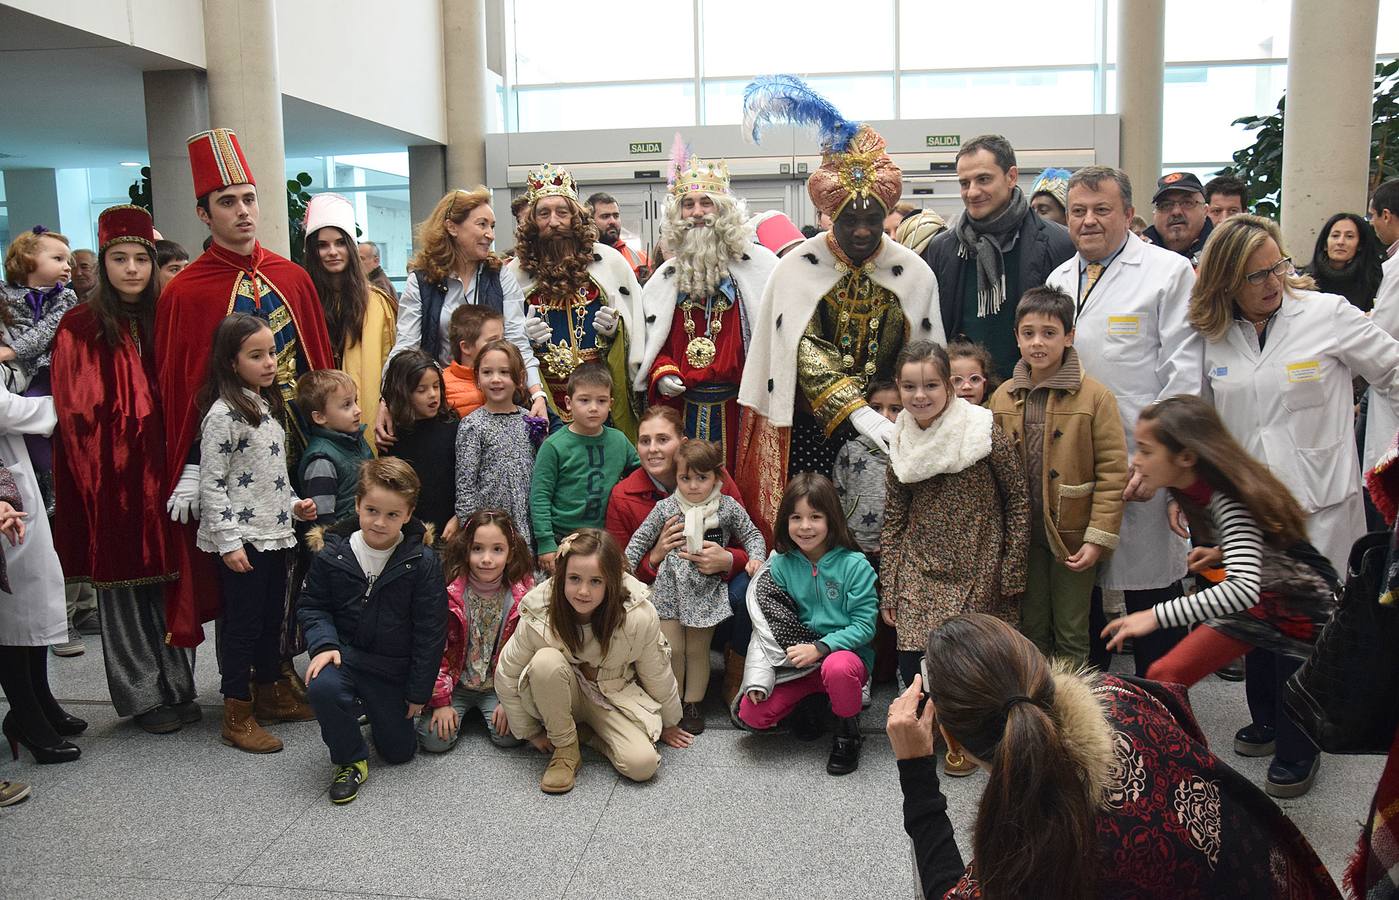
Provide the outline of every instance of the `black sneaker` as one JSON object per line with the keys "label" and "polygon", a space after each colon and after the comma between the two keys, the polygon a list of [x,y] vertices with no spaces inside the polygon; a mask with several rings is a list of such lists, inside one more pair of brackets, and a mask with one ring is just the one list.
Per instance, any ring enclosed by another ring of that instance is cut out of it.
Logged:
{"label": "black sneaker", "polygon": [[1320,758],[1319,754],[1311,760],[1295,763],[1289,763],[1276,758],[1269,768],[1264,789],[1269,796],[1282,799],[1299,797],[1307,793],[1314,784],[1319,767]]}
{"label": "black sneaker", "polygon": [[193,724],[202,720],[202,711],[200,707],[193,699],[185,703],[177,705],[172,708],[181,723],[186,724]]}
{"label": "black sneaker", "polygon": [[161,706],[133,716],[135,723],[146,732],[153,734],[165,734],[177,731],[182,727],[181,719],[171,707]]}
{"label": "black sneaker", "polygon": [[329,791],[329,796],[332,803],[339,804],[349,803],[356,799],[359,787],[367,780],[367,760],[360,760],[350,764],[338,766]]}
{"label": "black sneaker", "polygon": [[858,727],[858,716],[839,720],[827,766],[827,773],[833,776],[845,775],[857,771],[863,739]]}
{"label": "black sneaker", "polygon": [[1275,751],[1275,729],[1271,726],[1263,726],[1251,724],[1235,733],[1234,747],[1236,754],[1247,757],[1265,757],[1273,755]]}

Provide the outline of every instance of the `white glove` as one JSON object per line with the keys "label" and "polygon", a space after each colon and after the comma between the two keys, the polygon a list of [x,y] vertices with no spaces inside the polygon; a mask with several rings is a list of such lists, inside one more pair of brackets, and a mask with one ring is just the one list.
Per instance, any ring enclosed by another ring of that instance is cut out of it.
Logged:
{"label": "white glove", "polygon": [[167,502],[167,511],[172,521],[185,524],[199,519],[199,487],[200,469],[198,465],[186,464],[177,483]]}
{"label": "white glove", "polygon": [[616,332],[619,319],[616,309],[602,304],[594,314],[593,325],[595,331],[604,336],[610,337]]}
{"label": "white glove", "polygon": [[659,393],[666,397],[672,398],[677,397],[683,394],[686,388],[685,384],[679,376],[668,374],[660,377],[657,382],[657,389]]}
{"label": "white glove", "polygon": [[524,330],[527,338],[531,344],[540,345],[548,343],[552,335],[552,330],[548,322],[538,314],[537,310],[532,309],[529,316],[524,320]]}
{"label": "white glove", "polygon": [[895,427],[893,423],[870,407],[866,405],[858,408],[850,414],[850,421],[852,425],[858,432],[874,441],[887,453]]}

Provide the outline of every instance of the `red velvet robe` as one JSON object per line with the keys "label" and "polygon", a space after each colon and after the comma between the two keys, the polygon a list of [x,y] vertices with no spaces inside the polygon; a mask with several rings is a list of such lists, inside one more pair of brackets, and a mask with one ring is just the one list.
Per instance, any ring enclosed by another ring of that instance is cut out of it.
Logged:
{"label": "red velvet robe", "polygon": [[[299,351],[310,370],[333,367],[333,356],[318,296],[307,273],[296,264],[257,245],[250,256],[240,256],[214,243],[171,282],[162,293],[157,310],[156,347],[159,389],[164,405],[168,468],[165,487],[159,496],[162,507],[178,481],[191,448],[197,439],[201,422],[197,399],[206,379],[213,335],[219,322],[233,309],[238,283],[247,276],[268,284],[287,305],[296,329]],[[203,639],[202,623],[218,616],[217,557],[196,549],[197,522],[174,526],[173,550],[181,576],[166,591],[168,641],[175,646],[196,647]]]}
{"label": "red velvet robe", "polygon": [[172,580],[178,575],[170,545],[169,520],[165,510],[166,460],[164,422],[156,388],[155,355],[150,334],[140,346],[137,337],[125,334],[119,346],[109,346],[90,307],[81,304],[62,317],[52,350],[52,392],[58,420],[53,442],[56,507],[54,542],[66,578],[90,578],[96,587],[132,586]]}

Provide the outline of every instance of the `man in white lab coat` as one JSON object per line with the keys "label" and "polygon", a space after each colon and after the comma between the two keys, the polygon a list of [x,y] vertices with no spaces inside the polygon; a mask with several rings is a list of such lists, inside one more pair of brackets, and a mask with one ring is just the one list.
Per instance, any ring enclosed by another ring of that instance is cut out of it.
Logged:
{"label": "man in white lab coat", "polygon": [[[1383,266],[1383,276],[1377,292],[1372,314],[1373,321],[1392,337],[1399,338],[1399,179],[1392,179],[1377,187],[1369,207],[1369,219],[1382,245],[1387,248],[1388,256]],[[1372,392],[1369,397],[1362,470],[1369,470],[1394,443],[1399,421],[1383,401],[1377,401]]]}
{"label": "man in white lab coat", "polygon": [[[1195,276],[1187,257],[1135,239],[1128,228],[1134,214],[1130,181],[1123,171],[1096,165],[1079,170],[1069,179],[1068,226],[1077,254],[1052,272],[1046,283],[1076,298],[1075,346],[1086,373],[1105,384],[1116,396],[1129,452],[1135,453],[1133,430],[1140,410],[1158,399],[1179,394],[1200,394],[1202,370],[1202,341],[1185,319]],[[1144,609],[1179,595],[1181,578],[1186,574],[1187,543],[1168,528],[1165,494],[1143,492],[1134,466],[1130,468],[1119,545],[1099,574],[1102,589],[1123,591],[1128,612]],[[1135,641],[1137,675],[1141,675],[1183,635],[1178,629],[1165,629]],[[1091,638],[1100,647],[1096,628]]]}

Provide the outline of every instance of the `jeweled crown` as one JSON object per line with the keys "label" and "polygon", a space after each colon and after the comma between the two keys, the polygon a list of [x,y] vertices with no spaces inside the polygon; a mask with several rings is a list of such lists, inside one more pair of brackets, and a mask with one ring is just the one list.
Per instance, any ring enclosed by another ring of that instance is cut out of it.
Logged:
{"label": "jeweled crown", "polygon": [[545,197],[554,196],[562,196],[577,202],[576,186],[572,175],[566,170],[546,162],[542,167],[528,174],[526,182],[528,202],[532,204]]}
{"label": "jeweled crown", "polygon": [[730,174],[726,160],[708,161],[695,156],[690,158],[684,170],[676,174],[669,188],[670,193],[678,197],[689,192],[700,192],[724,194],[729,193]]}

